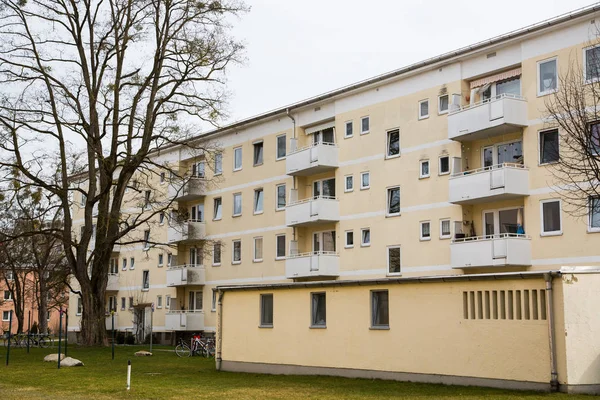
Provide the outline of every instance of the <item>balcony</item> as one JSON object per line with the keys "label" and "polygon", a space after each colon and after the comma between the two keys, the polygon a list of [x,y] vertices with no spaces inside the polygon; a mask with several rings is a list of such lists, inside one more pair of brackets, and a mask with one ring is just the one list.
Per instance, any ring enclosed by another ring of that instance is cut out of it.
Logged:
{"label": "balcony", "polygon": [[469,141],[502,134],[524,127],[528,125],[527,114],[527,102],[523,97],[509,94],[504,94],[494,99],[462,107],[449,113],[448,118],[448,139],[463,141]]}
{"label": "balcony", "polygon": [[290,279],[313,278],[335,278],[339,276],[339,255],[335,252],[320,252],[316,253],[305,253],[289,256],[285,262],[285,268],[286,278]]}
{"label": "balcony", "polygon": [[205,237],[206,233],[206,226],[204,222],[194,221],[190,220],[179,224],[175,223],[169,225],[168,232],[168,240],[169,244],[192,242],[201,240]]}
{"label": "balcony", "polygon": [[204,315],[203,311],[199,311],[169,310],[165,315],[165,329],[172,331],[204,331]]}
{"label": "balcony", "polygon": [[453,268],[463,269],[467,268],[498,267],[531,266],[531,241],[529,236],[518,234],[499,234],[497,235],[474,237],[453,240],[450,246],[451,254],[451,264]]}
{"label": "balcony", "polygon": [[316,144],[293,151],[286,156],[286,172],[288,175],[303,176],[318,174],[338,167],[338,147],[333,143],[325,143],[321,142]]}
{"label": "balcony", "polygon": [[[109,313],[105,318],[105,324],[106,330],[112,330],[112,317]],[[114,326],[116,330],[118,327],[118,321],[117,314],[115,314],[114,317]]]}
{"label": "balcony", "polygon": [[449,180],[449,200],[451,203],[464,205],[485,202],[512,199],[529,195],[529,172],[527,168],[521,164],[511,164],[505,163],[475,170],[455,173]]}
{"label": "balcony", "polygon": [[319,196],[321,197],[306,199],[292,203],[286,207],[286,225],[290,227],[295,226],[304,226],[321,223],[336,222],[340,220],[339,213],[339,201],[334,197]]}
{"label": "balcony", "polygon": [[118,291],[119,289],[119,274],[109,273],[108,278],[107,284],[106,291]]}
{"label": "balcony", "polygon": [[202,178],[192,177],[184,183],[180,181],[170,181],[168,188],[168,196],[175,201],[187,201],[196,200],[202,198],[206,193],[206,181]]}
{"label": "balcony", "polygon": [[172,287],[188,285],[205,285],[205,268],[201,265],[181,265],[179,266],[168,267],[166,275],[167,277],[167,286]]}

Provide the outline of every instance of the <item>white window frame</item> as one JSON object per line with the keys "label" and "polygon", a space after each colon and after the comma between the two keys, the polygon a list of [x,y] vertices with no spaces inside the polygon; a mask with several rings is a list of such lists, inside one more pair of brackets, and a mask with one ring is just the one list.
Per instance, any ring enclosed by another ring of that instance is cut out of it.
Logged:
{"label": "white window frame", "polygon": [[[429,110],[430,109],[429,104],[429,98],[421,100],[418,103],[418,120],[423,120],[429,118],[430,113]],[[424,104],[422,103],[427,103],[427,105],[428,113],[425,115],[421,115],[421,104]]]}
{"label": "white window frame", "polygon": [[[234,239],[236,240],[232,240],[232,264],[235,265],[241,264],[242,260],[242,246],[241,239]],[[240,251],[239,250],[240,258],[239,260],[235,260],[235,243],[239,243]]]}
{"label": "white window frame", "polygon": [[127,269],[127,264],[128,262],[126,257],[122,258],[122,271],[126,271]]}
{"label": "white window frame", "polygon": [[[562,206],[562,200],[557,198],[548,199],[540,200],[540,236],[544,237],[551,236],[559,236],[563,234],[563,229]],[[551,203],[554,202],[559,202],[559,215],[560,229],[557,231],[544,232],[544,217],[543,204],[547,203]]]}
{"label": "white window frame", "polygon": [[[254,190],[253,207],[253,215],[259,215],[264,213],[264,204],[265,196],[264,188],[258,188]],[[258,202],[257,201],[260,195],[259,193],[262,193],[262,209],[258,210],[257,209]]]}
{"label": "white window frame", "polygon": [[[344,176],[344,191],[345,193],[352,192],[354,189],[354,182],[353,175],[348,175]],[[349,189],[347,184],[348,182],[347,178],[350,178],[351,183],[352,187],[350,188]]]}
{"label": "white window frame", "polygon": [[[369,171],[365,171],[360,173],[360,190],[366,190],[370,189],[370,173]],[[364,176],[367,175],[368,177],[369,184],[367,186],[363,186],[363,176]]]}
{"label": "white window frame", "polygon": [[162,295],[157,295],[157,299],[156,308],[158,309],[162,309],[163,305],[162,307]]}
{"label": "white window frame", "polygon": [[[143,270],[142,273],[142,291],[149,291],[150,287],[150,271],[148,270]],[[145,282],[146,284],[144,277],[147,276],[147,287],[145,287]]]}
{"label": "white window frame", "polygon": [[[450,156],[448,155],[440,155],[438,158],[438,175],[440,176],[449,175],[451,171],[450,158]],[[448,171],[446,172],[442,172],[441,169],[441,159],[444,158],[448,158]]]}
{"label": "white window frame", "polygon": [[223,172],[223,157],[222,153],[217,153],[216,155],[215,153],[214,164],[214,175],[217,176],[222,174]]}
{"label": "white window frame", "polygon": [[[242,170],[243,166],[243,150],[242,146],[238,146],[233,149],[233,170],[234,172]],[[238,167],[236,167],[236,152],[239,151],[240,153],[240,166]]]}
{"label": "white window frame", "polygon": [[83,307],[82,299],[79,295],[77,298],[76,311],[76,315],[78,316],[82,315]]}
{"label": "white window frame", "polygon": [[161,185],[165,184],[166,180],[166,174],[163,170],[163,172],[160,172],[159,178],[160,182]]}
{"label": "white window frame", "polygon": [[[536,64],[536,70],[537,74],[536,87],[537,96],[539,97],[543,96],[557,92],[559,87],[558,70],[558,56],[554,56],[543,60],[538,61]],[[546,91],[541,92],[540,83],[540,65],[551,61],[555,61],[556,65],[556,88]],[[584,57],[585,59],[585,52]],[[585,63],[584,66],[585,69]],[[585,78],[585,72],[584,75]]]}
{"label": "white window frame", "polygon": [[[386,142],[385,155],[385,159],[392,159],[400,157],[402,153],[400,129],[398,128],[394,128],[386,130]],[[392,155],[390,155],[390,133],[397,131],[398,131],[398,154]]]}
{"label": "white window frame", "polygon": [[[237,217],[242,215],[243,206],[242,202],[243,200],[241,191],[236,193],[233,193],[233,206],[232,204],[233,211],[232,215],[233,217]],[[239,196],[240,198],[240,209],[239,213],[236,214],[235,209],[235,200],[236,196]]]}
{"label": "white window frame", "polygon": [[[372,240],[371,235],[371,231],[370,227],[366,227],[368,228],[361,228],[361,233],[360,237],[361,247],[367,247],[371,246]],[[363,241],[364,237],[364,232],[367,231],[369,232],[369,242],[365,242]]]}
{"label": "white window frame", "polygon": [[[431,226],[432,228],[431,221],[429,220],[425,221],[420,221],[419,226],[419,233],[420,241],[430,241],[432,236],[432,231]],[[429,237],[424,237],[423,234],[423,225],[426,225],[424,224],[429,224]]]}
{"label": "white window frame", "polygon": [[587,67],[586,58],[587,50],[590,50],[594,48],[600,47],[600,45],[591,45],[593,46],[588,46],[584,48],[583,49],[583,55],[582,53],[583,61],[583,76],[584,82],[585,84],[589,84],[597,81],[600,80],[600,77],[589,80],[585,77],[587,77]]}
{"label": "white window frame", "polygon": [[[280,184],[276,185],[276,193],[275,210],[278,211],[284,211],[287,205],[287,188],[285,183],[282,184]],[[283,187],[282,186],[284,187],[284,197],[286,205],[283,207],[279,207],[279,187]]]}
{"label": "white window frame", "polygon": [[[286,159],[287,155],[287,134],[276,135],[276,161]],[[283,137],[284,139],[284,152],[285,154],[283,156],[279,156],[279,139]],[[264,153],[264,148],[263,151]],[[264,160],[264,155],[263,158]]]}
{"label": "white window frame", "polygon": [[[560,149],[561,145],[560,132],[558,128],[554,128],[539,130],[538,133],[537,141],[538,155],[538,166],[544,166],[558,163],[560,160]],[[546,162],[542,162],[542,155],[541,138],[543,134],[552,132],[557,130],[558,144],[559,161]]]}
{"label": "white window frame", "polygon": [[[278,234],[276,235],[275,236],[275,260],[282,260],[286,259],[287,251],[286,234]],[[279,252],[278,249],[279,251],[278,238],[280,237],[284,237],[284,256],[278,256]]]}
{"label": "white window frame", "polygon": [[[222,251],[221,244],[219,243],[214,243],[213,247],[212,264],[213,267],[217,267],[221,265],[222,261]],[[216,251],[217,247],[219,250],[219,262],[215,262],[215,256],[217,252]]]}
{"label": "white window frame", "polygon": [[[9,290],[7,289],[3,291],[3,300],[6,301],[13,301],[12,292]],[[8,293],[8,297],[7,295]]]}
{"label": "white window frame", "polygon": [[[402,254],[401,245],[388,245],[390,246],[386,246],[386,267],[387,265],[386,274],[389,276],[398,276],[402,275]],[[400,254],[399,257],[400,268],[400,272],[390,272],[390,250],[393,249],[397,249],[395,248],[399,249]]]}
{"label": "white window frame", "polygon": [[[10,314],[11,310],[3,310],[2,313],[2,321],[5,322],[10,321]],[[6,314],[6,318],[5,316]]]}
{"label": "white window frame", "polygon": [[[353,136],[354,129],[353,126],[353,122],[351,119],[350,121],[346,121],[344,125],[344,138],[352,138]],[[348,135],[348,126],[352,127],[351,128],[350,131],[351,131],[350,135]]]}
{"label": "white window frame", "polygon": [[217,296],[218,292],[217,291],[213,289],[212,292],[211,310],[211,312],[216,312],[217,300]]}
{"label": "white window frame", "polygon": [[[450,103],[450,99],[449,94],[445,94],[443,95],[439,95],[438,98],[438,115],[441,115],[448,114],[449,110]],[[447,97],[448,99],[448,108],[445,110],[441,110],[441,100],[443,97]]]}
{"label": "white window frame", "polygon": [[166,213],[163,212],[159,213],[159,224],[160,226],[164,225],[165,215],[165,214]]}
{"label": "white window frame", "polygon": [[[588,228],[588,233],[596,233],[600,232],[600,227],[593,227],[591,226],[592,218],[592,198],[595,196],[590,196],[588,200],[588,207],[587,218],[588,224],[587,222]],[[562,219],[561,221],[561,228],[562,226]]]}
{"label": "white window frame", "polygon": [[[345,241],[345,245],[344,247],[348,249],[349,248],[354,248],[354,230],[346,230],[344,234]],[[352,244],[349,244],[348,241],[348,234],[352,234]]]}
{"label": "white window frame", "polygon": [[134,270],[135,268],[135,259],[134,257],[130,257],[129,264],[130,262],[129,268],[130,270]]}
{"label": "white window frame", "polygon": [[[223,202],[222,197],[217,197],[213,198],[213,221],[218,221],[222,220],[223,210]],[[217,210],[216,203],[217,199],[220,200],[220,214],[221,215],[217,216]]]}
{"label": "white window frame", "polygon": [[[253,262],[257,263],[259,262],[263,262],[264,256],[264,240],[262,236],[258,237],[254,237],[253,240]],[[260,240],[261,242],[262,250],[261,250],[263,254],[262,253],[261,258],[256,258],[256,254],[257,246],[256,247],[257,240]]]}
{"label": "white window frame", "polygon": [[166,295],[165,298],[165,307],[166,309],[170,309],[171,297],[170,295]]}
{"label": "white window frame", "polygon": [[159,253],[158,258],[157,264],[159,268],[163,267],[164,263],[164,253]]}
{"label": "white window frame", "polygon": [[[443,240],[452,238],[452,227],[451,218],[441,218],[439,222],[439,230],[440,228],[439,234],[439,238]],[[443,232],[442,226],[444,221],[448,221],[449,225],[449,231],[450,231],[446,236]]]}
{"label": "white window frame", "polygon": [[[254,142],[253,141],[252,153],[253,167],[255,167],[260,166],[264,164],[265,153],[264,142],[263,140],[258,140]],[[255,150],[257,145],[261,145],[262,147],[262,160],[260,160],[257,164],[255,157]]]}
{"label": "white window frame", "polygon": [[[424,159],[419,161],[419,179],[423,179],[428,178],[431,176],[431,164],[429,159]],[[428,165],[428,172],[425,176],[422,171],[423,171],[422,167],[426,162]]]}
{"label": "white window frame", "polygon": [[[396,186],[386,187],[386,202],[385,207],[386,213],[386,217],[393,217],[400,216],[401,214],[401,190],[399,185]],[[390,208],[389,210],[390,202],[390,192],[395,189],[398,189],[400,197],[400,203],[399,212],[395,213],[390,213]]]}
{"label": "white window frame", "polygon": [[[360,120],[360,134],[362,135],[369,134],[370,132],[370,116],[362,116]],[[369,129],[365,131],[363,131],[363,120],[366,120],[364,119],[368,120]]]}

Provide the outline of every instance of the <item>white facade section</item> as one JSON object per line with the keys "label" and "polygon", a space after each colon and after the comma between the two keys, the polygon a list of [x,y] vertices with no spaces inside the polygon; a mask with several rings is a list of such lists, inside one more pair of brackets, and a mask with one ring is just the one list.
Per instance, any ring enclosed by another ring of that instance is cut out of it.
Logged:
{"label": "white facade section", "polygon": [[339,167],[339,149],[335,144],[322,143],[295,150],[286,156],[286,173],[289,175],[306,176],[321,173]]}
{"label": "white facade section", "polygon": [[286,258],[285,264],[286,274],[286,278],[290,279],[307,278],[324,278],[329,277],[333,278],[339,276],[339,255],[334,252],[319,252],[317,253],[306,253],[300,254]]}
{"label": "white facade section", "polygon": [[317,223],[336,222],[340,220],[339,202],[336,198],[318,197],[299,201],[291,204],[286,207],[286,225],[290,227],[293,226],[303,226]]}
{"label": "white facade section", "polygon": [[531,266],[531,240],[527,235],[509,234],[495,235],[475,237],[465,239],[455,240],[450,244],[451,256],[451,264],[453,268],[501,267],[514,266]]}
{"label": "white facade section", "polygon": [[109,274],[107,284],[106,291],[118,291],[119,289],[119,275],[117,274]]}
{"label": "white facade section", "polygon": [[204,311],[194,311],[170,310],[165,314],[165,329],[169,331],[200,331],[204,330]]}
{"label": "white facade section", "polygon": [[167,282],[167,286],[171,287],[189,285],[204,285],[206,281],[205,271],[204,266],[198,265],[183,265],[179,266],[169,267],[166,272]]}
{"label": "white facade section", "polygon": [[456,204],[472,204],[485,201],[493,201],[510,199],[529,195],[529,170],[520,164],[502,164],[476,170],[456,173],[449,179],[449,202]]}
{"label": "white facade section", "polygon": [[181,243],[189,241],[196,241],[204,239],[206,235],[206,226],[204,222],[191,221],[187,221],[180,224],[174,222],[169,225],[168,232],[168,243]]}
{"label": "white facade section", "polygon": [[186,183],[173,181],[169,183],[168,192],[169,199],[170,197],[177,201],[188,201],[198,199],[206,195],[206,190],[205,180],[200,178],[191,178]]}

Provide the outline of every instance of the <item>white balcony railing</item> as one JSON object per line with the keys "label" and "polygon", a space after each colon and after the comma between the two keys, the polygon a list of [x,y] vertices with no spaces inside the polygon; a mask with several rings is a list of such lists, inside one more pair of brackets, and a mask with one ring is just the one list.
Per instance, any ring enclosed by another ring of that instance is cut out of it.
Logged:
{"label": "white balcony railing", "polygon": [[493,201],[510,199],[529,195],[529,171],[523,164],[515,164],[505,163],[469,171],[454,173],[449,182],[449,202],[456,204],[470,204],[483,201]]}
{"label": "white balcony railing", "polygon": [[169,198],[178,201],[188,201],[198,199],[206,195],[206,181],[204,178],[192,177],[185,182],[174,180],[169,182],[168,193]]}
{"label": "white balcony railing", "polygon": [[286,171],[287,175],[306,176],[321,173],[339,167],[338,157],[339,149],[334,143],[328,143],[320,142],[306,147],[294,150],[286,156]]}
{"label": "white balcony railing", "polygon": [[168,242],[172,244],[177,243],[190,242],[202,240],[206,235],[206,226],[204,222],[191,220],[181,223],[176,223],[174,222],[170,224],[167,232],[168,238]]}
{"label": "white balcony railing", "polygon": [[119,277],[118,273],[109,273],[108,278],[106,290],[109,291],[118,291],[119,289]]}
{"label": "white balcony railing", "polygon": [[167,279],[167,286],[173,287],[173,286],[196,285],[205,285],[205,270],[203,265],[192,265],[188,264],[186,265],[173,266],[168,268],[166,273]]}
{"label": "white balcony railing", "polygon": [[458,140],[474,140],[482,138],[506,133],[513,129],[523,127],[528,125],[527,113],[527,103],[526,99],[520,96],[509,94],[502,94],[496,98],[461,107],[450,111],[448,118],[448,135],[449,139]]}
{"label": "white balcony railing", "polygon": [[286,278],[290,279],[307,278],[319,277],[326,278],[334,278],[339,276],[339,255],[335,252],[312,252],[310,253],[301,253],[287,257],[285,264]]}
{"label": "white balcony railing", "polygon": [[451,264],[453,268],[501,267],[516,266],[531,266],[531,241],[529,236],[520,234],[511,234],[507,233],[493,235],[463,238],[453,240],[451,244]]}
{"label": "white balcony railing", "polygon": [[[107,330],[112,330],[112,317],[109,313],[105,318],[105,326]],[[114,325],[115,331],[118,327],[117,320],[117,314],[115,314],[114,317]]]}
{"label": "white balcony railing", "polygon": [[172,331],[200,331],[204,330],[204,311],[175,310],[169,310],[165,315],[165,329]]}
{"label": "white balcony railing", "polygon": [[339,211],[339,202],[336,197],[320,196],[319,197],[311,198],[292,203],[286,206],[286,226],[298,226],[330,222],[336,222],[340,220]]}

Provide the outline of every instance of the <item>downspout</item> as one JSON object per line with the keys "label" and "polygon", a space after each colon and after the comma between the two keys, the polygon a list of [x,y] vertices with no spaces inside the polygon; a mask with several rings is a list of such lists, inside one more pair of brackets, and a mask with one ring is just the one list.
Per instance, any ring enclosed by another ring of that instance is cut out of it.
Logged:
{"label": "downspout", "polygon": [[557,392],[559,384],[557,370],[556,350],[555,329],[555,322],[553,298],[553,289],[552,285],[553,275],[552,273],[543,274],[546,285],[548,325],[548,330],[550,353],[550,363],[551,373],[550,388],[551,392]]}
{"label": "downspout", "polygon": [[225,293],[219,290],[218,293],[218,301],[217,312],[218,316],[217,323],[217,338],[216,343],[217,347],[216,358],[216,370],[221,372],[222,354],[222,332],[223,328],[222,321],[223,309],[222,305],[224,294]]}
{"label": "downspout", "polygon": [[[293,124],[292,138],[296,139],[296,122],[292,115],[290,114],[290,110],[288,107],[286,110],[286,115],[292,120]],[[297,183],[296,176],[293,176],[293,189],[297,189],[296,188]],[[296,227],[293,227],[293,231],[292,240],[296,241]]]}

